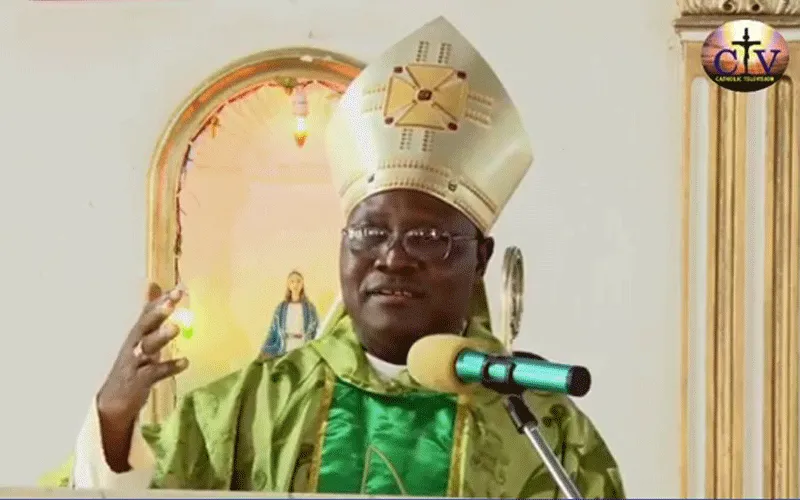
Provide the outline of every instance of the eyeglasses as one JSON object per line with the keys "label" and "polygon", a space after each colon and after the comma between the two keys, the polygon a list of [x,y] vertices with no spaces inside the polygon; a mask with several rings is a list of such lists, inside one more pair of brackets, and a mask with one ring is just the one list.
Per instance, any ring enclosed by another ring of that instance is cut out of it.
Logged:
{"label": "eyeglasses", "polygon": [[431,262],[446,260],[450,255],[454,241],[472,241],[479,240],[480,236],[471,236],[459,235],[432,228],[422,228],[409,230],[399,235],[384,228],[370,226],[346,227],[342,232],[347,246],[352,252],[366,255],[377,258],[382,250],[390,248],[396,243],[398,235],[401,239],[402,247],[409,256],[420,261]]}

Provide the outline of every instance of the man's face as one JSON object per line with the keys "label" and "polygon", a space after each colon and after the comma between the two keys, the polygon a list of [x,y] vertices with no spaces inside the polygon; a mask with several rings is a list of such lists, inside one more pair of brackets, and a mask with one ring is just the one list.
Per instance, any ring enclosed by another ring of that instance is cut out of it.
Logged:
{"label": "man's face", "polygon": [[389,362],[404,364],[407,353],[413,343],[423,336],[436,333],[459,333],[467,314],[475,282],[482,277],[493,247],[491,238],[480,239],[478,229],[461,213],[449,205],[431,196],[411,190],[394,190],[373,195],[356,207],[348,221],[349,234],[343,235],[340,256],[340,275],[344,302],[362,343],[370,352]]}

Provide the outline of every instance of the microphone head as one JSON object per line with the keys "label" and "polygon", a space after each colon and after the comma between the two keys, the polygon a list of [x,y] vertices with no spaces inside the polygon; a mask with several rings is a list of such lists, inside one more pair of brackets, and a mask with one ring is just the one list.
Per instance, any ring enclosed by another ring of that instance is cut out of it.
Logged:
{"label": "microphone head", "polygon": [[451,334],[432,334],[424,337],[415,342],[409,351],[407,358],[407,369],[412,378],[422,386],[433,391],[455,394],[461,394],[469,392],[476,384],[464,384],[456,375],[455,367],[458,356],[465,350],[473,350],[480,351],[485,350],[485,346],[478,340]]}
{"label": "microphone head", "polygon": [[581,397],[585,395],[589,392],[591,385],[591,374],[584,366],[573,366],[569,373],[567,381],[567,393],[572,396]]}

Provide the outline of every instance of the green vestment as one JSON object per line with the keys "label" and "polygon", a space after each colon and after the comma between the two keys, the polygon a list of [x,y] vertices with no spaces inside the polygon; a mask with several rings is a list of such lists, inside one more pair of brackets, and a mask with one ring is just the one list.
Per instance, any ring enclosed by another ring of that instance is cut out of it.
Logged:
{"label": "green vestment", "polygon": [[[479,387],[470,397],[455,397],[422,390],[405,371],[394,381],[385,381],[373,370],[356,338],[349,317],[342,313],[323,336],[280,358],[254,362],[242,370],[185,395],[163,426],[148,426],[142,430],[156,457],[156,471],[152,487],[174,489],[207,489],[399,495],[528,498],[557,498],[561,493],[526,438],[516,432],[498,395]],[[624,498],[622,484],[615,460],[592,424],[566,396],[528,392],[526,399],[541,423],[541,432],[585,498]],[[488,317],[478,314],[471,320],[466,334],[496,342],[488,327]]]}

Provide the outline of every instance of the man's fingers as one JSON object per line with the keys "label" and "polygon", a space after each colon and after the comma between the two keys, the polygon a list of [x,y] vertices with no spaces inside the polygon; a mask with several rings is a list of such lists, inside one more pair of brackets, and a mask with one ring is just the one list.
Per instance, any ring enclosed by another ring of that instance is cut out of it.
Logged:
{"label": "man's fingers", "polygon": [[161,288],[158,284],[151,282],[148,286],[146,294],[146,300],[144,305],[142,309],[142,313],[146,312],[157,306],[158,303],[166,298]]}
{"label": "man's fingers", "polygon": [[157,363],[160,361],[160,352],[150,355],[142,355],[136,358],[135,368],[140,368],[145,365]]}
{"label": "man's fingers", "polygon": [[162,288],[156,283],[152,282],[148,284],[147,298],[147,302],[151,302],[159,298],[163,293]]}
{"label": "man's fingers", "polygon": [[160,305],[163,301],[170,300],[177,303],[182,297],[184,292],[180,285],[166,292],[162,292],[160,286],[154,283],[151,283],[148,290],[148,301],[143,308],[143,313],[148,311]]}
{"label": "man's fingers", "polygon": [[146,379],[145,381],[151,386],[160,381],[175,375],[183,371],[187,368],[189,363],[186,358],[178,358],[180,359],[171,360],[154,364],[150,364],[140,368],[140,373]]}
{"label": "man's fingers", "polygon": [[180,331],[179,327],[173,323],[166,321],[161,324],[156,331],[149,334],[144,335],[141,340],[141,350],[145,355],[150,356],[157,353],[166,345],[178,335]]}
{"label": "man's fingers", "polygon": [[174,289],[151,303],[147,306],[134,327],[131,332],[129,343],[134,344],[142,338],[157,328],[174,310],[175,306],[184,293],[178,289]]}

